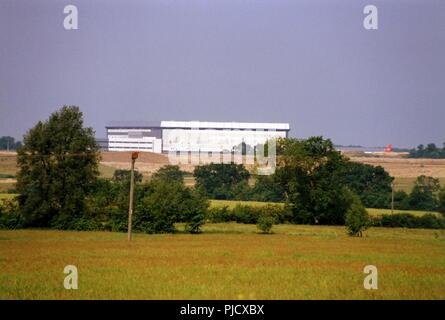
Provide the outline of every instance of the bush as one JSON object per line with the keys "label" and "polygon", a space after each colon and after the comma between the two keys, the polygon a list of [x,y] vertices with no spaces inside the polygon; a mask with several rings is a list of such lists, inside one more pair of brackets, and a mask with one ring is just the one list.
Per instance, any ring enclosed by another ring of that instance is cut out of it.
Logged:
{"label": "bush", "polygon": [[120,210],[117,208],[113,208],[110,212],[110,216],[106,229],[110,230],[114,232],[127,232],[128,230],[128,210],[127,212]]}
{"label": "bush", "polygon": [[154,180],[163,180],[169,182],[176,182],[183,183],[184,181],[184,177],[186,174],[186,172],[182,171],[178,165],[165,165],[152,175],[151,179]]}
{"label": "bush", "polygon": [[250,224],[255,224],[261,211],[261,207],[253,207],[253,206],[237,204],[232,210],[235,221],[239,223]]}
{"label": "bush", "polygon": [[275,223],[282,223],[289,222],[293,216],[288,207],[282,207],[278,205],[255,206],[238,204],[232,209],[230,209],[226,206],[218,208],[210,208],[208,211],[208,221],[213,223],[228,222],[234,222],[248,224],[257,224],[259,219],[263,215],[268,215],[273,217]]}
{"label": "bush", "polygon": [[372,218],[372,226],[390,227],[411,228],[441,229],[445,229],[445,219],[436,216],[431,214],[426,214],[420,217],[415,216],[411,214],[404,213],[400,214],[384,215]]}
{"label": "bush", "polygon": [[362,232],[366,230],[370,225],[370,221],[369,216],[365,208],[358,197],[354,195],[352,204],[346,214],[345,223],[349,235],[353,236],[357,236],[362,237]]}
{"label": "bush", "polygon": [[[114,171],[113,177],[113,181],[120,182],[129,182],[130,180],[131,174],[131,170],[125,169],[118,169]],[[143,175],[139,172],[136,170],[134,170],[134,180],[137,184],[137,182],[142,182],[143,178]]]}
{"label": "bush", "polygon": [[263,213],[258,217],[257,228],[263,233],[270,233],[274,223],[275,223],[275,219],[271,214]]}
{"label": "bush", "polygon": [[227,205],[222,207],[217,207],[209,208],[208,211],[207,217],[207,221],[213,223],[219,223],[226,222],[235,221],[232,210],[229,209]]}
{"label": "bush", "polygon": [[148,183],[143,186],[143,195],[137,205],[134,220],[134,226],[136,230],[148,233],[171,233],[175,231],[174,222],[186,222],[185,231],[192,233],[196,233],[200,232],[200,227],[205,221],[208,202],[202,195],[178,182],[169,182],[160,180],[156,180]]}
{"label": "bush", "polygon": [[440,191],[438,197],[438,209],[444,216],[445,219],[445,187],[442,187]]}
{"label": "bush", "polygon": [[20,212],[16,201],[12,200],[2,200],[0,203],[0,229],[18,229],[23,228],[24,224],[24,218]]}

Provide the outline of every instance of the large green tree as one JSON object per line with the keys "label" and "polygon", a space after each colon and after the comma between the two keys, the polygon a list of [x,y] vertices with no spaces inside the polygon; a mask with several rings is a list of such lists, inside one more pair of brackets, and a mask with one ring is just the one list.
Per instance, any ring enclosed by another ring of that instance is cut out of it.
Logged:
{"label": "large green tree", "polygon": [[86,206],[85,199],[95,185],[98,174],[98,149],[92,128],[85,128],[83,124],[83,115],[77,106],[65,106],[58,111],[54,113],[45,121],[39,121],[24,137],[23,147],[19,150],[17,160],[18,169],[17,183],[18,197],[20,209],[25,218],[27,226],[40,227],[51,227],[65,229],[73,228],[77,220],[86,214]]}
{"label": "large green tree", "polygon": [[212,163],[207,165],[197,166],[194,171],[194,175],[196,182],[196,187],[205,193],[209,198],[216,199],[233,199],[240,193],[240,189],[245,189],[250,175],[249,171],[241,164],[236,164],[232,163],[228,164],[220,163]]}
{"label": "large green tree", "polygon": [[162,167],[151,176],[152,180],[161,180],[169,182],[176,182],[183,183],[186,172],[182,171],[178,165],[166,165]]}
{"label": "large green tree", "polygon": [[390,206],[391,192],[391,185],[393,178],[380,166],[376,166],[348,161],[345,164],[337,174],[337,179],[360,197],[361,202],[367,207],[376,208],[385,208]]}
{"label": "large green tree", "polygon": [[275,174],[275,178],[285,192],[286,197],[293,213],[293,219],[296,223],[344,225],[345,215],[353,202],[352,194],[337,178],[336,174],[345,164],[347,160],[336,150],[330,140],[319,137],[312,137],[306,140],[288,139],[280,139],[277,144],[277,166]]}
{"label": "large green tree", "polygon": [[437,209],[438,203],[437,194],[440,188],[439,180],[435,178],[423,175],[418,177],[417,178],[415,184],[409,196],[409,203],[410,209],[417,210],[427,210],[431,211]]}

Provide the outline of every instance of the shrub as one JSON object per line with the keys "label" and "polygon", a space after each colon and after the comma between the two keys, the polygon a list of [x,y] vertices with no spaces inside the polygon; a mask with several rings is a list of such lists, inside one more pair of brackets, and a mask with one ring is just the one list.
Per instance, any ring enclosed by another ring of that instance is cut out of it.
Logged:
{"label": "shrub", "polygon": [[390,227],[411,228],[443,229],[445,228],[445,219],[436,216],[431,214],[426,214],[422,216],[418,217],[411,214],[404,213],[400,214],[384,215],[372,218],[372,226]]}
{"label": "shrub", "polygon": [[0,229],[18,229],[23,228],[24,224],[24,218],[20,212],[16,201],[12,200],[2,200],[0,203]]}
{"label": "shrub", "polygon": [[135,229],[147,233],[170,233],[175,231],[174,222],[186,222],[186,231],[193,233],[200,233],[200,227],[205,221],[208,202],[202,195],[178,182],[169,182],[160,180],[156,180],[143,185],[144,193],[136,207],[134,222]]}
{"label": "shrub", "polygon": [[263,233],[270,233],[274,223],[275,223],[275,219],[273,215],[266,213],[262,213],[258,218],[257,224],[257,228]]}
{"label": "shrub", "polygon": [[234,217],[231,210],[227,207],[229,206],[224,206],[222,207],[216,207],[210,208],[208,209],[207,220],[212,223],[219,223],[226,222],[235,221]]}
{"label": "shrub", "polygon": [[370,223],[369,216],[365,208],[357,196],[353,196],[353,201],[349,209],[346,214],[345,224],[347,228],[349,235],[353,236],[357,236],[361,237],[363,232],[369,227]]}
{"label": "shrub", "polygon": [[445,219],[445,187],[442,187],[440,191],[438,197],[438,209],[444,216]]}
{"label": "shrub", "polygon": [[273,217],[275,223],[282,223],[289,222],[292,218],[292,214],[288,207],[284,207],[277,205],[273,205],[259,206],[257,207],[249,205],[244,205],[238,204],[232,209],[230,209],[226,206],[219,208],[210,208],[208,212],[208,221],[213,223],[228,222],[234,222],[248,224],[257,224],[259,217],[266,214]]}
{"label": "shrub", "polygon": [[[114,171],[113,176],[113,181],[120,182],[129,182],[130,180],[131,174],[131,170],[125,169],[118,169]],[[142,182],[143,178],[143,175],[139,172],[136,170],[134,170],[134,181],[137,182]]]}
{"label": "shrub", "polygon": [[124,232],[128,231],[128,210],[127,212],[120,210],[117,208],[113,208],[110,212],[110,216],[106,229],[108,229],[114,232]]}
{"label": "shrub", "polygon": [[246,205],[237,204],[232,210],[235,221],[239,223],[250,224],[255,224],[257,221],[261,208],[256,208],[252,206]]}
{"label": "shrub", "polygon": [[178,165],[165,165],[152,175],[151,179],[154,180],[162,180],[170,182],[176,182],[183,183],[184,181],[184,177],[186,174],[186,172],[182,171]]}

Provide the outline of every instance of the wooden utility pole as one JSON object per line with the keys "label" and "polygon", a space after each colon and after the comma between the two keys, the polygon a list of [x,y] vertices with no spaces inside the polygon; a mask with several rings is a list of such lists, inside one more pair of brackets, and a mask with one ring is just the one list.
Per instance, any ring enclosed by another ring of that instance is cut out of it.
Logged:
{"label": "wooden utility pole", "polygon": [[134,197],[134,168],[135,162],[138,157],[138,152],[134,152],[132,153],[131,164],[130,184],[129,205],[128,228],[128,241],[131,241],[132,237],[132,217],[133,213]]}
{"label": "wooden utility pole", "polygon": [[391,214],[395,213],[394,212],[394,182],[391,182],[392,193],[391,196]]}

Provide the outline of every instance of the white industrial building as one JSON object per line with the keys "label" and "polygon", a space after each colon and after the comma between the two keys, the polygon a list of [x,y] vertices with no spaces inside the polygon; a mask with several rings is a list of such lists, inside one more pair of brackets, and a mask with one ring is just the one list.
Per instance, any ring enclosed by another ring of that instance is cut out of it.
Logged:
{"label": "white industrial building", "polygon": [[290,127],[288,123],[254,123],[232,122],[212,122],[190,121],[161,121],[159,122],[114,122],[106,126],[107,134],[107,147],[109,151],[145,151],[158,153],[179,152],[221,152],[232,151],[243,143],[254,148],[258,145],[263,144],[268,140],[287,137]]}

